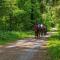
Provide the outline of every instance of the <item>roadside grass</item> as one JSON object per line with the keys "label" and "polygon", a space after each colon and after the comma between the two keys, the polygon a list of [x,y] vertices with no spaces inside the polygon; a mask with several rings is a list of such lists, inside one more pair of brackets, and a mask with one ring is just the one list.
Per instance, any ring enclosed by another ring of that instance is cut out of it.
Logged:
{"label": "roadside grass", "polygon": [[24,39],[24,38],[33,37],[34,34],[33,31],[25,32],[20,31],[22,32],[11,31],[10,33],[10,31],[6,32],[0,31],[0,45],[3,45],[8,43],[13,42],[17,40]]}
{"label": "roadside grass", "polygon": [[48,44],[47,42],[48,51],[50,58],[50,60],[60,60],[60,35],[56,34],[48,38]]}

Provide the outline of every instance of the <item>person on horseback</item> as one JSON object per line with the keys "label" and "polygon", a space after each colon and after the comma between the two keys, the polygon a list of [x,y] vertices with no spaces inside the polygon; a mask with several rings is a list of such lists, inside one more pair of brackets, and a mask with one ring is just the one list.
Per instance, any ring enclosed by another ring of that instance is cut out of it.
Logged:
{"label": "person on horseback", "polygon": [[35,38],[40,38],[40,24],[39,24],[36,22],[34,26],[35,36]]}
{"label": "person on horseback", "polygon": [[41,35],[46,35],[47,31],[47,29],[45,25],[43,24],[41,24],[40,27],[41,31],[40,29]]}

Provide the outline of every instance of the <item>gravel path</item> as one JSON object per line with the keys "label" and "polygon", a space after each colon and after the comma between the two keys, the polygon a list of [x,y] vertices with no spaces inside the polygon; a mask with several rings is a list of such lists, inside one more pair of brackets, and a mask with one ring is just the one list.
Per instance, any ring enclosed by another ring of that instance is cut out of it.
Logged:
{"label": "gravel path", "polygon": [[0,48],[0,60],[49,60],[49,58],[47,58],[48,55],[46,47],[47,40],[45,39],[51,35],[47,35],[45,36],[44,36],[39,39],[36,39],[32,38],[34,39],[30,38],[25,40],[18,40],[16,43],[3,47]]}

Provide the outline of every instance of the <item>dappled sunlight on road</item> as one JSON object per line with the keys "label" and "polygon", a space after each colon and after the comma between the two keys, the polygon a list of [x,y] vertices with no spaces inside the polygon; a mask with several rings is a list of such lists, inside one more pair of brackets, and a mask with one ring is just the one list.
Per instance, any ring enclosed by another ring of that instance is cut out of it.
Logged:
{"label": "dappled sunlight on road", "polygon": [[[39,39],[35,39],[35,38],[27,38],[27,39],[19,40],[12,44],[9,44],[5,46],[4,47],[3,49],[0,49],[0,53],[4,54],[2,56],[0,55],[0,60],[9,60],[10,59],[10,60],[32,60],[33,59],[33,60],[37,60],[37,59],[40,60],[41,57],[41,60],[45,58],[45,59],[47,59],[47,56],[45,56],[47,54],[46,52],[48,51],[46,49],[47,47],[46,48],[47,40],[46,40],[48,37],[50,37],[49,33],[46,36],[41,36]],[[15,58],[13,58],[14,56]],[[42,53],[40,54],[40,53]],[[41,55],[43,55],[41,56]],[[10,58],[10,57],[12,57]],[[43,57],[45,57],[43,58]],[[39,52],[39,53],[38,52]],[[37,55],[38,54],[38,55]],[[4,58],[3,57],[4,57]],[[36,58],[36,59],[35,59]]]}
{"label": "dappled sunlight on road", "polygon": [[48,34],[44,36],[45,35],[39,37],[41,38],[38,39],[32,38],[28,38],[24,40],[19,40],[12,44],[10,44],[4,47],[7,48],[11,48],[18,47],[29,48],[42,47],[46,46],[46,41],[47,43],[46,38],[50,37],[49,33],[50,34],[49,32]]}

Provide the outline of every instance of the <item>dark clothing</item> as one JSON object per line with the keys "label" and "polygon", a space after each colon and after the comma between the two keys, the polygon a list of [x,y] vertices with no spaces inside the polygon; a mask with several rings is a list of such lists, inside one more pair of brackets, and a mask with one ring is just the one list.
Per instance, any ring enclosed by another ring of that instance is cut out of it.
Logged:
{"label": "dark clothing", "polygon": [[47,31],[47,28],[44,24],[41,28],[41,32],[40,30],[41,34],[42,35],[46,35]]}
{"label": "dark clothing", "polygon": [[35,23],[34,27],[35,35],[36,38],[39,38],[40,34],[40,28],[37,23],[36,25]]}
{"label": "dark clothing", "polygon": [[35,37],[38,38],[41,36],[39,35],[46,35],[47,31],[47,30],[46,26],[42,24],[43,25],[37,24],[34,25]]}

